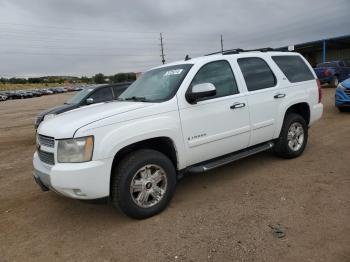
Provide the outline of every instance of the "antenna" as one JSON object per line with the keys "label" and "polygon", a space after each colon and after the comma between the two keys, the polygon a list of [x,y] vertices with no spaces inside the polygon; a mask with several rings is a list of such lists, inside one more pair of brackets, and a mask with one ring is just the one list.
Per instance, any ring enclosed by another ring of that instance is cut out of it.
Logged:
{"label": "antenna", "polygon": [[221,52],[223,52],[224,51],[223,46],[223,36],[221,33]]}
{"label": "antenna", "polygon": [[165,63],[165,56],[164,52],[163,39],[162,33],[160,33],[160,38],[161,52],[161,56],[162,60],[161,60],[164,65]]}

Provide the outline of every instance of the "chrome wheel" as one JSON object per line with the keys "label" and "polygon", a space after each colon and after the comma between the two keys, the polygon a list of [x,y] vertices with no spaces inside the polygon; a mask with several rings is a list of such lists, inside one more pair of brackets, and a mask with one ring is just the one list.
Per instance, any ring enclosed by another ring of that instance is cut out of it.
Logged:
{"label": "chrome wheel", "polygon": [[157,165],[150,164],[143,167],[138,170],[133,177],[131,181],[130,188],[130,193],[134,203],[140,207],[144,208],[148,208],[153,206],[159,203],[165,195],[167,187],[167,177],[164,169]]}
{"label": "chrome wheel", "polygon": [[289,148],[294,151],[299,151],[302,146],[304,142],[304,130],[302,125],[298,122],[293,122],[295,123],[292,123],[288,131],[288,137],[287,135],[288,144]]}

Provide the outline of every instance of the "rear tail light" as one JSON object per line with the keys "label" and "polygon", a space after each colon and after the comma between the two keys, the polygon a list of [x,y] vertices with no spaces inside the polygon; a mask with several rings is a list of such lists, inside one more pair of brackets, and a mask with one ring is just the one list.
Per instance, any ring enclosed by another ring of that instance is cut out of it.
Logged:
{"label": "rear tail light", "polygon": [[319,79],[316,79],[316,81],[318,89],[318,103],[321,103],[322,99],[322,91],[320,81]]}

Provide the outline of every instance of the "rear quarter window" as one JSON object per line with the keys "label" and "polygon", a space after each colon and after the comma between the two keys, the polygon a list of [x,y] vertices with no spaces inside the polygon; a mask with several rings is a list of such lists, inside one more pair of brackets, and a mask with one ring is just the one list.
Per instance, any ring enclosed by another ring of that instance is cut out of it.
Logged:
{"label": "rear quarter window", "polygon": [[310,80],[315,79],[311,71],[307,65],[305,63],[301,57],[297,56],[271,56],[274,61],[284,74],[291,83],[301,82]]}

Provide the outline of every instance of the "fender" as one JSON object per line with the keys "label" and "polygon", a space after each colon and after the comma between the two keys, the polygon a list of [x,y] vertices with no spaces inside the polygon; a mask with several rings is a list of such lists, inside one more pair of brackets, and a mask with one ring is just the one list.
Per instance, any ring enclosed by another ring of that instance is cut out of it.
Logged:
{"label": "fender", "polygon": [[[186,165],[186,158],[179,116],[177,111],[172,111],[150,116],[143,118],[123,122],[101,127],[93,131],[97,134],[95,140],[94,154],[100,159],[114,158],[114,157],[120,150],[129,145],[152,138],[163,137],[169,138],[173,143],[177,155],[178,169],[184,168]],[[88,132],[85,129],[83,133]]]}
{"label": "fender", "polygon": [[[286,113],[288,109],[294,105],[301,103],[306,103],[310,109],[310,105],[308,101],[310,101],[308,92],[304,92],[300,90],[298,91],[294,90],[293,92],[288,92],[288,99],[284,100],[281,104],[279,109],[278,116],[276,119],[276,127],[275,132],[273,138],[275,139],[279,137],[283,124],[285,116]],[[298,89],[294,86],[292,86],[291,88]]]}

